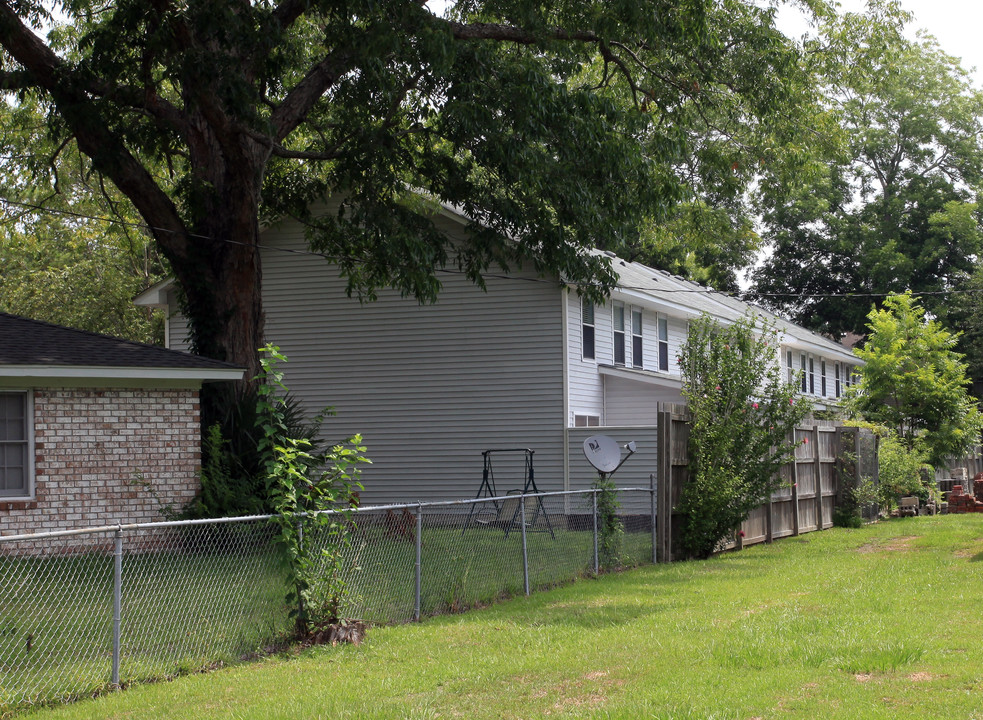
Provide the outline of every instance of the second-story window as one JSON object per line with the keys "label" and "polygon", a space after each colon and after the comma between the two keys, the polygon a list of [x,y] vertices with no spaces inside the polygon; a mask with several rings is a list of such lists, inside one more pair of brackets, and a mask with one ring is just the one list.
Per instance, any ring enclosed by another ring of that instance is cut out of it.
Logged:
{"label": "second-story window", "polygon": [[807,391],[807,358],[805,354],[800,354],[800,367],[801,375],[800,384],[801,392],[804,393]]}
{"label": "second-story window", "polygon": [[592,360],[595,359],[595,331],[594,304],[585,299],[582,302],[582,334],[583,358]]}
{"label": "second-story window", "polygon": [[642,310],[632,308],[631,313],[632,347],[632,366],[638,368],[643,368],[642,318]]}
{"label": "second-story window", "polygon": [[624,303],[614,303],[613,308],[613,330],[614,352],[614,364],[624,366],[626,362],[625,309]]}
{"label": "second-story window", "polygon": [[826,369],[826,363],[825,359],[821,359],[821,396],[826,397],[827,392]]}
{"label": "second-story window", "polygon": [[808,392],[811,394],[815,394],[815,369],[814,358],[810,357],[809,360],[809,387]]}
{"label": "second-story window", "polygon": [[659,370],[667,372],[669,368],[668,324],[668,319],[664,316],[660,315],[658,318],[658,356]]}
{"label": "second-story window", "polygon": [[786,362],[788,383],[790,384],[794,383],[795,378],[793,364],[793,354],[791,350],[786,350]]}
{"label": "second-story window", "polygon": [[841,397],[841,384],[840,365],[838,362],[834,364],[834,390],[836,399]]}

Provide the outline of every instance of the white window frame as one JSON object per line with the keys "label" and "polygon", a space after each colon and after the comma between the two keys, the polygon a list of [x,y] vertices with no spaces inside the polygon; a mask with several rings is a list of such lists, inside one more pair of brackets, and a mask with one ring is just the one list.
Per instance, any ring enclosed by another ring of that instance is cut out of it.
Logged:
{"label": "white window frame", "polygon": [[[596,304],[582,297],[581,308],[581,324],[582,360],[596,361]],[[586,311],[589,306],[591,310],[590,322],[587,322],[587,313]],[[587,339],[588,334],[587,329],[590,328],[590,344]]]}
{"label": "white window frame", "polygon": [[801,369],[800,390],[804,395],[807,391],[807,355],[804,353],[800,353],[800,371]]}
{"label": "white window frame", "polygon": [[842,392],[842,385],[841,381],[842,377],[841,372],[841,366],[839,362],[834,362],[834,384],[835,398],[841,398]]}
{"label": "white window frame", "polygon": [[[626,366],[627,362],[627,354],[626,331],[625,333],[627,306],[622,302],[614,302],[612,305],[612,311],[613,359],[614,364],[620,366]],[[618,310],[621,310],[621,321],[619,330],[618,315]],[[618,354],[619,346],[621,351],[621,360],[618,359]]]}
{"label": "white window frame", "polygon": [[825,358],[822,358],[820,361],[821,370],[820,381],[821,392],[821,396],[825,398],[827,395],[827,364]]}
{"label": "white window frame", "polygon": [[793,361],[793,351],[790,349],[786,349],[785,358],[786,356],[787,375],[789,385],[795,383],[795,379]]}
{"label": "white window frame", "polygon": [[34,499],[35,468],[34,463],[35,448],[34,427],[34,395],[32,390],[10,389],[0,389],[0,394],[7,395],[15,394],[24,396],[24,406],[25,440],[16,442],[16,444],[25,446],[25,460],[24,471],[26,476],[23,491],[15,494],[10,491],[0,489],[0,502],[12,502]]}
{"label": "white window frame", "polygon": [[657,367],[660,372],[669,372],[669,342],[668,317],[661,313],[656,313],[656,320],[657,360]]}
{"label": "white window frame", "polygon": [[809,358],[809,385],[808,383],[809,391],[808,389],[809,394],[815,395],[815,358],[810,355]]}
{"label": "white window frame", "polygon": [[[644,337],[643,333],[644,323],[644,314],[641,307],[632,306],[630,315],[631,347],[631,367],[641,369],[644,367]],[[635,318],[637,314],[638,320],[638,331],[636,334]],[[636,351],[636,337],[637,339],[637,354]]]}
{"label": "white window frame", "polygon": [[574,416],[574,427],[600,427],[600,416],[592,414],[584,414],[576,413]]}

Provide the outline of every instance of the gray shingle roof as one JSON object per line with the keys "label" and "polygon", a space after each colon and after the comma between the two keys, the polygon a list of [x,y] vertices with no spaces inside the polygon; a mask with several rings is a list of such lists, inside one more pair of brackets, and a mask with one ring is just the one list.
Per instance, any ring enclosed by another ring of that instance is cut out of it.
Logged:
{"label": "gray shingle roof", "polygon": [[183,369],[192,370],[238,370],[235,365],[168,349],[60,326],[0,312],[0,366],[98,367]]}

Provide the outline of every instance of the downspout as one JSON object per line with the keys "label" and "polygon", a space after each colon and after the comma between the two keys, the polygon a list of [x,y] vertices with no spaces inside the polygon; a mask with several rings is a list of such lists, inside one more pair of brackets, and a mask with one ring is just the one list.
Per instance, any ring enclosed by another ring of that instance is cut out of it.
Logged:
{"label": "downspout", "polygon": [[[561,314],[562,332],[561,336],[562,354],[562,372],[563,416],[562,426],[563,442],[563,491],[570,491],[569,437],[569,370],[568,366],[569,358],[569,312],[568,308],[569,290],[561,289],[560,293],[561,305]],[[564,515],[570,515],[570,495],[564,495]]]}

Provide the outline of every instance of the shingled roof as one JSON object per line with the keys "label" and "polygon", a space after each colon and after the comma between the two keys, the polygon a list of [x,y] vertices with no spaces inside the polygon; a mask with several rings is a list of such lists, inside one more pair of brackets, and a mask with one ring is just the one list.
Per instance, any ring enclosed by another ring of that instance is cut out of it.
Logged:
{"label": "shingled roof", "polygon": [[237,372],[240,377],[244,369],[231,364],[164,348],[56,325],[0,312],[0,374],[18,368],[93,368],[140,369],[148,371],[185,371],[189,377],[197,375],[209,379],[233,379]]}

